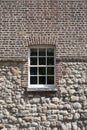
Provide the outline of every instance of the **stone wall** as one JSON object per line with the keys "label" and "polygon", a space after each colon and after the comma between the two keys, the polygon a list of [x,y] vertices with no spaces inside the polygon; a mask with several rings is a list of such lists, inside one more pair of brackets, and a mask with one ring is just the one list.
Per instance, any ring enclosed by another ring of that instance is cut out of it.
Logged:
{"label": "stone wall", "polygon": [[23,71],[23,67],[25,63],[13,62],[3,62],[1,63],[0,64],[0,129],[5,130],[87,130],[87,63],[85,62],[61,62],[57,63],[61,66],[60,72],[61,70],[61,75],[59,79],[59,88],[57,85],[58,92],[32,92],[28,92],[24,89],[22,85]]}

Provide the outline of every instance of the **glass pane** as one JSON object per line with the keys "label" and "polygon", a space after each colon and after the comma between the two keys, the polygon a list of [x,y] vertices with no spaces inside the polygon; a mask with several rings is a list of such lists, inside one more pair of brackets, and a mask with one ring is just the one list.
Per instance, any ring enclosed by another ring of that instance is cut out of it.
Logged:
{"label": "glass pane", "polygon": [[30,56],[37,56],[37,49],[30,49]]}
{"label": "glass pane", "polygon": [[54,75],[54,67],[48,67],[47,70],[47,75]]}
{"label": "glass pane", "polygon": [[44,67],[40,67],[39,70],[39,75],[45,75],[46,73],[46,68]]}
{"label": "glass pane", "polygon": [[46,80],[45,76],[43,77],[39,77],[39,84],[46,84]]}
{"label": "glass pane", "polygon": [[54,56],[54,49],[52,48],[48,48],[47,51],[47,56]]}
{"label": "glass pane", "polygon": [[54,65],[54,58],[50,57],[48,57],[47,60],[47,65]]}
{"label": "glass pane", "polygon": [[47,76],[47,84],[54,84],[54,76]]}
{"label": "glass pane", "polygon": [[30,76],[30,84],[37,84],[37,77],[36,76],[32,76],[31,78]]}
{"label": "glass pane", "polygon": [[37,58],[30,58],[30,65],[37,65]]}
{"label": "glass pane", "polygon": [[30,75],[37,75],[37,67],[31,67],[30,70]]}
{"label": "glass pane", "polygon": [[39,56],[45,56],[46,54],[46,49],[42,48],[40,48],[39,51]]}
{"label": "glass pane", "polygon": [[46,65],[46,58],[39,58],[39,65]]}

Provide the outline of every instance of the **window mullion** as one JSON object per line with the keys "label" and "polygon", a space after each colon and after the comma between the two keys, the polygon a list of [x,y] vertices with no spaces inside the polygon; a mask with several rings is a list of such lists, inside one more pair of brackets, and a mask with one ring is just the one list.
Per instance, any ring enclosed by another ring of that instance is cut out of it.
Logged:
{"label": "window mullion", "polygon": [[[54,49],[54,74],[56,77],[56,51]],[[56,85],[56,78],[54,76],[54,82]]]}
{"label": "window mullion", "polygon": [[39,84],[39,49],[37,49],[37,84]]}
{"label": "window mullion", "polygon": [[46,85],[47,83],[47,47],[46,49]]}
{"label": "window mullion", "polygon": [[28,81],[30,85],[30,76],[31,78],[30,71],[30,50],[29,48],[28,57],[28,77],[29,81]]}

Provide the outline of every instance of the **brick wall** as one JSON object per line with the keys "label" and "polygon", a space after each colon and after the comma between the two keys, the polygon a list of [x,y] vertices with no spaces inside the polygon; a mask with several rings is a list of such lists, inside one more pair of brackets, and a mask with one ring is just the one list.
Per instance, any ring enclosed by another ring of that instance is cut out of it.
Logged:
{"label": "brick wall", "polygon": [[8,57],[12,57],[16,58],[18,57],[26,59],[27,58],[27,54],[28,46],[31,44],[52,44],[56,45],[57,51],[57,57],[70,56],[78,57],[78,56],[82,57],[86,57],[87,55],[87,49],[86,45],[87,37],[87,21],[86,17],[87,13],[87,1],[85,0],[78,0],[80,1],[74,0],[69,0],[71,1],[65,0],[37,0],[32,0],[34,1],[28,0],[1,0],[0,3],[0,57],[3,58]]}

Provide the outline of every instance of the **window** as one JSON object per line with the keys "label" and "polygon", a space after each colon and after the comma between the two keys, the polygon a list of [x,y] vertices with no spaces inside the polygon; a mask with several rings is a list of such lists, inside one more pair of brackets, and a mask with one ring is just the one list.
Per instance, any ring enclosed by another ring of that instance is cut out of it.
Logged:
{"label": "window", "polygon": [[49,47],[40,47],[36,48],[29,48],[29,70],[28,68],[29,72],[28,83],[29,88],[34,89],[41,88],[46,89],[44,88],[49,89],[54,89],[55,87],[55,48],[51,47],[47,48]]}

